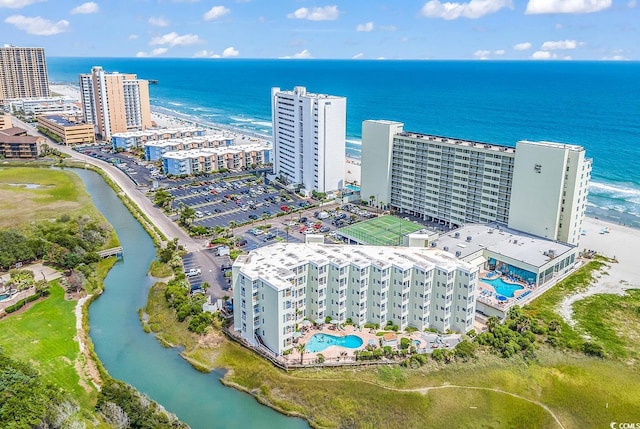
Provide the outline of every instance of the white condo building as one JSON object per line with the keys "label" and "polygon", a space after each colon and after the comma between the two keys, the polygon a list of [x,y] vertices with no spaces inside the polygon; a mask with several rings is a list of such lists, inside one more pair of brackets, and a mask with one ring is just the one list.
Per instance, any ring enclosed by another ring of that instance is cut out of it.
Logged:
{"label": "white condo building", "polygon": [[403,330],[410,326],[420,329],[434,328],[442,332],[449,330],[467,332],[473,328],[478,267],[455,258],[452,254],[433,248],[384,247],[372,246],[341,246],[318,244],[296,244],[278,243],[251,251],[248,255],[240,255],[233,265],[232,276],[234,307],[234,327],[247,342],[255,346],[263,345],[278,355],[292,348],[296,326],[305,319],[314,320],[330,317],[343,323],[350,319],[355,324],[376,323],[384,326],[389,321]]}
{"label": "white condo building", "polygon": [[344,97],[321,94],[307,93],[305,87],[297,86],[291,91],[282,91],[276,87],[272,88],[272,108],[274,163],[274,174],[285,179],[288,183],[302,185],[306,192],[331,192],[343,189],[345,170],[346,100]]}
{"label": "white condo building", "polygon": [[364,121],[362,132],[362,162],[361,195],[366,200],[372,196],[399,212],[412,214],[430,221],[437,221],[450,226],[459,226],[469,223],[487,223],[496,221],[518,230],[554,240],[578,245],[585,212],[592,160],[585,158],[585,150],[580,146],[556,143],[519,141],[515,148],[511,147],[403,131],[403,123],[387,121]]}

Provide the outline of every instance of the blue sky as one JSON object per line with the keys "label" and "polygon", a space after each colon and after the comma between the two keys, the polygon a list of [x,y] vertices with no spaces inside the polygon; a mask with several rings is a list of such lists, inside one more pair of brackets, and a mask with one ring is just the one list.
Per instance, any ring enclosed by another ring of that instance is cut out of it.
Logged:
{"label": "blue sky", "polygon": [[0,44],[44,47],[48,56],[119,57],[151,56],[166,57],[284,58],[448,59],[640,60],[640,0],[350,0],[330,1],[278,0],[99,0],[88,2],[68,0],[0,0]]}

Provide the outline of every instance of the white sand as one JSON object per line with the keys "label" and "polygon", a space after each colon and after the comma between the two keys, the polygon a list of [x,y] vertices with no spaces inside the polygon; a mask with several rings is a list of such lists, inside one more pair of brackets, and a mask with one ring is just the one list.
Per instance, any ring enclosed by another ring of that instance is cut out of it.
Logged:
{"label": "white sand", "polygon": [[353,183],[359,185],[361,184],[361,162],[359,159],[347,157],[346,159],[345,174],[345,183]]}
{"label": "white sand", "polygon": [[[594,250],[599,254],[607,257],[614,258],[618,261],[605,270],[606,274],[597,278],[593,285],[585,291],[564,299],[560,306],[559,311],[562,316],[569,324],[574,325],[572,304],[590,295],[605,293],[623,295],[627,289],[635,289],[640,288],[640,230],[592,218],[585,218],[584,228],[587,234],[581,237],[580,248]],[[608,228],[608,233],[600,233],[604,228]]]}
{"label": "white sand", "polygon": [[52,93],[60,94],[64,96],[73,98],[79,101],[81,97],[80,96],[80,91],[78,86],[68,85],[59,85],[50,85],[50,89]]}

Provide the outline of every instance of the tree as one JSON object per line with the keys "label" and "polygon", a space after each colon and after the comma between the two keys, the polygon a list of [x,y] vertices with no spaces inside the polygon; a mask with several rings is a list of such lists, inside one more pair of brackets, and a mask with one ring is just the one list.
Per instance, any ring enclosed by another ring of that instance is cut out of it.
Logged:
{"label": "tree", "polygon": [[192,208],[183,204],[181,206],[179,222],[181,225],[186,226],[190,224],[195,216],[195,210]]}
{"label": "tree", "polygon": [[70,292],[80,292],[83,288],[84,283],[86,279],[83,273],[79,271],[72,270],[70,274],[67,278],[68,288],[66,289]]}
{"label": "tree", "polygon": [[234,235],[234,229],[237,225],[238,224],[234,221],[232,220],[230,221],[229,222],[229,227],[231,231],[231,237],[235,236]]}
{"label": "tree", "polygon": [[156,191],[154,198],[154,204],[160,207],[165,209],[169,208],[171,203],[175,199],[166,189],[160,189]]}
{"label": "tree", "polygon": [[299,343],[296,347],[297,351],[300,353],[300,364],[303,364],[304,352],[305,354],[306,348],[306,344],[304,343]]}
{"label": "tree", "polygon": [[375,195],[370,195],[369,199],[370,201],[370,205],[373,206],[374,204],[375,199],[376,199]]}
{"label": "tree", "polygon": [[129,427],[129,418],[126,412],[119,406],[111,401],[107,401],[102,404],[100,408],[100,412],[107,423],[113,427],[117,429],[123,429]]}
{"label": "tree", "polygon": [[500,321],[498,317],[496,316],[491,316],[487,319],[487,323],[486,325],[488,329],[488,331],[492,333],[495,331],[496,327],[500,325]]}
{"label": "tree", "polygon": [[288,225],[286,225],[284,229],[286,234],[286,242],[288,242],[289,234],[291,227]]}

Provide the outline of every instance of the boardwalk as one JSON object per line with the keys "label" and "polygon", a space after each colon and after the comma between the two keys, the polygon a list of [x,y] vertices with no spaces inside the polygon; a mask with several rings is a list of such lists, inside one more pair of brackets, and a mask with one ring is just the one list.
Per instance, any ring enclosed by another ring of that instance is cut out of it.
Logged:
{"label": "boardwalk", "polygon": [[123,248],[121,247],[116,247],[108,249],[97,252],[100,257],[102,258],[106,258],[111,256],[115,256],[119,258],[123,258]]}

